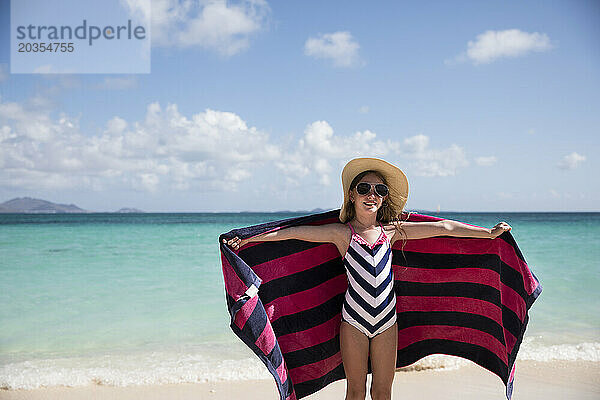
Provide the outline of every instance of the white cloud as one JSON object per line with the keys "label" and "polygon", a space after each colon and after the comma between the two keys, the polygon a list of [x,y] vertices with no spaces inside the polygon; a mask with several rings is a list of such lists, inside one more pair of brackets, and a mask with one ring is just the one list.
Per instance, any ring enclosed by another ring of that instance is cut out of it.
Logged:
{"label": "white cloud", "polygon": [[578,152],[572,152],[572,153],[564,156],[559,162],[557,166],[562,169],[571,170],[577,168],[582,162],[586,160],[586,157],[577,153]]}
{"label": "white cloud", "polygon": [[45,64],[35,68],[32,73],[48,74],[57,72],[54,68],[54,66],[50,64]]}
{"label": "white cloud", "polygon": [[304,51],[305,55],[325,59],[332,61],[334,66],[339,67],[348,67],[359,66],[363,63],[358,55],[359,45],[353,38],[350,32],[346,31],[339,31],[334,33],[320,34],[317,38],[311,37],[305,42]]}
{"label": "white cloud", "polygon": [[129,121],[117,116],[107,120],[103,129],[95,134],[81,132],[79,120],[63,114],[55,117],[53,111],[32,108],[27,101],[23,104],[0,101],[0,187],[18,189],[73,189],[97,191],[133,189],[153,193],[163,191],[192,190],[236,190],[237,185],[254,178],[254,172],[262,167],[278,170],[281,177],[291,184],[316,182],[329,187],[339,180],[339,171],[349,159],[362,156],[381,157],[399,165],[410,174],[429,176],[452,176],[468,164],[464,151],[458,144],[444,148],[432,148],[428,136],[418,135],[401,140],[383,140],[370,130],[358,131],[348,134],[336,134],[327,121],[316,121],[307,125],[301,137],[295,141],[274,142],[266,133],[248,125],[241,117],[233,113],[207,109],[189,116],[181,114],[176,105],[170,104],[165,107],[157,103],[148,104],[145,117],[138,121]]}
{"label": "white cloud", "polygon": [[4,121],[10,121],[10,124],[2,124],[3,128],[10,128],[21,140],[39,143],[46,143],[51,141],[58,131],[64,132],[68,136],[71,132],[73,127],[77,125],[77,122],[67,119],[63,114],[58,121],[52,120],[48,113],[38,109],[38,105],[35,101],[28,108],[18,103],[7,102],[5,103],[0,103],[0,124]]}
{"label": "white cloud", "polygon": [[478,35],[474,41],[468,41],[466,51],[460,54],[453,59],[444,61],[447,64],[451,64],[469,61],[476,65],[490,63],[498,59],[508,57],[517,57],[525,55],[532,52],[540,52],[549,50],[553,48],[549,38],[546,34],[537,32],[531,33],[526,32],[516,29],[508,29],[510,30],[496,31],[490,30]]}
{"label": "white cloud", "polygon": [[383,140],[377,139],[377,135],[370,130],[359,131],[347,136],[334,134],[333,128],[325,121],[315,121],[307,126],[302,137],[298,142],[298,146],[285,153],[284,161],[279,161],[274,164],[287,178],[289,183],[299,183],[301,179],[313,175],[322,185],[329,185],[338,178],[339,172],[344,164],[352,158],[364,156],[384,158],[392,162],[396,162],[410,174],[425,176],[446,176],[455,175],[460,169],[469,165],[464,150],[460,146],[452,145],[444,149],[433,149],[429,147],[429,138],[423,134],[407,138],[403,141]]}
{"label": "white cloud", "polygon": [[377,140],[376,134],[368,130],[356,132],[350,136],[335,135],[332,127],[325,121],[315,121],[307,126],[302,137],[295,146],[287,150],[283,159],[275,163],[276,167],[285,175],[289,183],[298,183],[302,179],[313,174],[322,185],[329,185],[333,180],[333,176],[338,174],[345,162],[352,158],[360,156],[371,156],[382,157],[390,153],[393,146],[393,142]]}
{"label": "white cloud", "polygon": [[498,159],[494,156],[480,156],[475,159],[476,164],[480,166],[484,166],[487,167],[496,164],[497,160]]}
{"label": "white cloud", "polygon": [[[49,113],[34,112],[16,103],[0,103],[0,186],[33,189],[85,188],[98,191],[108,187],[132,188],[152,192],[159,190],[185,190],[191,188],[224,186],[234,190],[236,183],[250,177],[250,168],[279,158],[280,150],[276,145],[271,144],[268,135],[246,124],[240,117],[232,113],[207,109],[188,118],[179,113],[176,105],[169,105],[164,109],[157,103],[149,104],[144,121],[129,123],[118,116],[109,120],[104,131],[94,136],[85,135],[80,131],[78,121],[63,115],[56,119],[51,118]],[[230,181],[228,185],[222,185],[224,179]]]}
{"label": "white cloud", "polygon": [[156,174],[152,173],[139,173],[138,176],[139,179],[137,179],[132,182],[132,186],[137,189],[145,190],[149,192],[155,192],[158,190],[158,186],[160,182],[159,178]]}
{"label": "white cloud", "polygon": [[426,136],[421,134],[405,139],[403,145],[404,143],[403,152],[408,153],[418,154],[423,153],[429,144],[429,138]]}
{"label": "white cloud", "polygon": [[127,127],[127,122],[123,119],[119,117],[113,117],[112,119],[107,122],[107,128],[105,132],[108,134],[113,134],[118,135],[123,133],[123,132]]}
{"label": "white cloud", "polygon": [[163,47],[199,47],[213,50],[225,56],[231,56],[240,52],[249,46],[251,36],[263,29],[266,24],[270,9],[266,1],[262,0],[241,0],[234,4],[226,0],[201,1],[199,5],[197,1],[185,0],[152,0],[152,12],[144,0],[123,0],[132,13],[141,13],[146,16],[151,14],[152,22],[151,29],[152,45]]}
{"label": "white cloud", "polygon": [[460,169],[469,165],[463,148],[455,144],[445,149],[433,149],[429,148],[429,137],[421,134],[405,139],[398,152],[403,156],[409,160],[409,166],[416,175],[425,176],[451,176],[456,174]]}
{"label": "white cloud", "polygon": [[120,90],[129,89],[137,87],[137,80],[135,76],[130,76],[128,77],[105,77],[103,81],[97,85],[98,90],[99,89],[116,90]]}
{"label": "white cloud", "polygon": [[370,107],[366,105],[362,106],[358,109],[359,113],[364,114],[368,113],[370,111]]}
{"label": "white cloud", "polygon": [[246,169],[230,169],[226,175],[225,177],[225,181],[238,182],[242,181],[252,176],[251,175],[250,172]]}

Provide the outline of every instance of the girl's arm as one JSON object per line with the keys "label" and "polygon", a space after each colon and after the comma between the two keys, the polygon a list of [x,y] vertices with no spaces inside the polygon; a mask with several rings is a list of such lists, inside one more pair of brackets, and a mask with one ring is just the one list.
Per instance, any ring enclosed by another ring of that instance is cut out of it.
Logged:
{"label": "girl's arm", "polygon": [[406,240],[427,238],[437,236],[469,237],[478,238],[488,238],[493,239],[512,228],[505,222],[500,222],[490,229],[474,226],[451,220],[443,220],[434,222],[403,222],[399,223],[399,227],[405,235],[398,234],[398,229],[394,235],[394,241],[398,239],[408,239]]}
{"label": "girl's arm", "polygon": [[235,250],[250,242],[261,241],[277,241],[282,240],[295,239],[312,242],[334,243],[339,249],[343,243],[345,237],[348,229],[346,226],[339,223],[325,224],[327,225],[312,226],[308,225],[302,226],[289,227],[266,233],[261,234],[247,239],[241,239],[238,237],[228,240],[223,239],[223,242],[231,247]]}

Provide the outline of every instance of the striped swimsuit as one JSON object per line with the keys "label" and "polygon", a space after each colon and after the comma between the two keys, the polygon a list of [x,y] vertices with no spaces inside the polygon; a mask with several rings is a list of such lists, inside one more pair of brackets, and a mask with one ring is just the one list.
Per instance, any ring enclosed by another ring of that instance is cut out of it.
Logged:
{"label": "striped swimsuit", "polygon": [[391,327],[396,321],[396,298],[394,287],[393,271],[391,266],[392,254],[390,241],[380,223],[381,233],[378,239],[372,246],[353,230],[352,224],[348,224],[352,232],[351,240],[343,261],[347,272],[348,282],[348,288],[344,299],[342,311],[342,320],[350,324],[371,338]]}

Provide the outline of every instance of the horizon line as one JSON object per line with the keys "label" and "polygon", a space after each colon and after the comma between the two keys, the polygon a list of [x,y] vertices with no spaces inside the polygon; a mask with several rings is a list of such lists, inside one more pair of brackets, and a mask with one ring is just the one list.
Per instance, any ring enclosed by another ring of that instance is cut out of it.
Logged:
{"label": "horizon line", "polygon": [[[99,211],[85,210],[81,212],[4,212],[0,211],[0,214],[195,214],[234,214],[243,213],[266,214],[281,214],[286,213],[290,214],[307,213],[323,213],[340,209],[338,208],[333,208],[331,209],[295,210],[260,211],[246,210],[234,211],[230,210],[226,211],[149,211],[129,212],[109,211]],[[477,211],[455,210],[442,210],[412,209],[407,212],[440,214],[447,213],[600,213],[600,210],[536,210],[532,211],[522,210],[497,210]]]}

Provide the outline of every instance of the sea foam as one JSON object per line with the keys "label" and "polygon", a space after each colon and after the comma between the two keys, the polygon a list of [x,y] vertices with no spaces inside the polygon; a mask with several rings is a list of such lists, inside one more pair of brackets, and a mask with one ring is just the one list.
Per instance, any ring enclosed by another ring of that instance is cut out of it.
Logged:
{"label": "sea foam", "polygon": [[596,342],[588,342],[576,344],[561,344],[547,345],[541,344],[534,338],[525,338],[518,353],[517,359],[539,361],[585,361],[600,362],[600,343]]}
{"label": "sea foam", "polygon": [[271,376],[258,357],[233,360],[218,360],[201,355],[187,354],[154,353],[123,356],[115,355],[91,358],[81,357],[35,360],[7,364],[0,367],[0,389],[34,389],[43,387],[60,386],[72,387],[90,385],[125,386],[207,382],[237,380],[267,379]]}
{"label": "sea foam", "polygon": [[[60,386],[74,387],[93,384],[113,386],[158,385],[163,384],[272,379],[266,368],[258,358],[250,357],[235,359],[220,359],[202,354],[190,354],[174,352],[150,352],[138,354],[124,355],[119,354],[90,357],[77,357],[33,360],[10,363],[0,366],[0,389],[33,389],[45,387]],[[575,344],[542,345],[528,338],[521,345],[518,359],[540,361],[585,361],[600,362],[600,343],[595,342]],[[451,356],[436,354],[424,358],[409,366],[401,371],[444,370],[453,370],[469,364],[468,360]]]}

